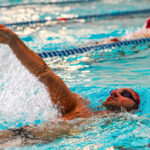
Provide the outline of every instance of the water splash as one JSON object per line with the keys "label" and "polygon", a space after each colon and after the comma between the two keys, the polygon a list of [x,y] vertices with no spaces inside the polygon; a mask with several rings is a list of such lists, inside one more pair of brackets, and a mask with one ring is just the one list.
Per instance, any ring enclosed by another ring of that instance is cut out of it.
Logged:
{"label": "water splash", "polygon": [[54,119],[57,113],[57,111],[53,106],[50,100],[50,98],[48,93],[44,85],[24,67],[12,52],[10,48],[6,45],[0,45],[0,49],[1,53],[0,58],[0,115],[1,125],[2,129],[9,127],[23,125],[28,123],[32,123],[44,121],[50,119]]}

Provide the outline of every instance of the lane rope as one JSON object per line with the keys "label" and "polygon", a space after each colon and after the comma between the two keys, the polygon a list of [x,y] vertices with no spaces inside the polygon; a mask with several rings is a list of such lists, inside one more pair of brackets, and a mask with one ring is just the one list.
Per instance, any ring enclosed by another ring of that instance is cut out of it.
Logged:
{"label": "lane rope", "polygon": [[137,10],[123,11],[119,11],[110,13],[98,14],[85,15],[72,17],[64,18],[66,17],[62,18],[64,17],[60,18],[62,17],[58,18],[46,19],[41,20],[29,21],[22,22],[6,23],[1,23],[8,27],[15,26],[26,26],[36,24],[43,24],[49,22],[55,22],[53,21],[60,22],[66,22],[71,20],[71,21],[84,19],[86,21],[90,19],[98,18],[101,19],[113,17],[124,16],[133,15],[142,14],[146,14],[150,13],[150,8],[146,9]]}
{"label": "lane rope", "polygon": [[127,40],[118,42],[109,43],[107,44],[95,45],[87,47],[82,47],[69,49],[59,50],[55,50],[44,52],[36,53],[43,58],[52,57],[60,56],[58,57],[73,55],[80,54],[91,51],[92,50],[99,50],[110,49],[118,47],[122,47],[130,45],[134,45],[146,43],[150,43],[150,37],[146,38],[143,38],[131,40]]}
{"label": "lane rope", "polygon": [[62,5],[71,4],[80,3],[84,3],[96,1],[100,1],[98,0],[80,0],[70,1],[66,0],[68,1],[60,1],[46,2],[40,2],[38,3],[34,2],[30,3],[19,3],[21,4],[17,3],[19,4],[4,5],[0,5],[0,8],[9,8],[18,6],[22,6],[37,5]]}

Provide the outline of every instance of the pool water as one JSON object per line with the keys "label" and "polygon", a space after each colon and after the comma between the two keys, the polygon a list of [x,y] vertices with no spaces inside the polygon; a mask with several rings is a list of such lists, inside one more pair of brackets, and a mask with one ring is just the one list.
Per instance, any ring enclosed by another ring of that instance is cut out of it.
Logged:
{"label": "pool water", "polygon": [[[81,149],[85,150],[90,149],[101,149],[112,148],[119,149],[123,148],[132,149],[149,149],[148,145],[150,142],[150,111],[149,107],[150,81],[150,44],[141,44],[108,50],[98,51],[93,51],[83,54],[59,58],[47,58],[45,60],[52,70],[62,78],[72,91],[78,93],[82,96],[87,97],[91,103],[90,107],[95,108],[109,95],[109,91],[113,89],[127,87],[132,88],[139,93],[141,100],[140,109],[134,114],[129,114],[124,112],[115,116],[113,114],[105,118],[94,117],[87,120],[88,123],[78,128],[84,128],[83,132],[70,136],[64,136],[59,139],[49,143],[23,147],[7,148],[8,149],[16,149],[20,150],[31,149],[35,150],[38,149]],[[0,57],[0,96],[0,131],[12,127],[19,127],[28,124],[38,124],[47,120],[54,121],[58,112],[52,104],[43,84],[40,83],[36,78],[23,68],[7,46],[0,45],[2,53]],[[38,52],[62,49],[66,49],[74,47],[87,46],[101,39],[116,36],[121,36],[134,31],[138,30],[143,27],[148,15],[136,15],[134,16],[118,17],[106,19],[101,19],[78,22],[74,22],[46,25],[39,24],[30,26],[15,26],[11,27],[20,37],[33,51]],[[136,0],[116,0],[115,2],[111,0],[101,0],[88,3],[61,5],[48,5],[44,6],[36,5],[20,6],[0,9],[1,16],[0,23],[7,23],[24,21],[42,19],[90,14],[106,13],[118,11],[142,9],[150,7],[149,0],[140,1]],[[6,0],[2,0],[1,5],[32,2],[38,2],[34,1],[23,0],[11,2]],[[91,6],[89,11],[89,5]]]}

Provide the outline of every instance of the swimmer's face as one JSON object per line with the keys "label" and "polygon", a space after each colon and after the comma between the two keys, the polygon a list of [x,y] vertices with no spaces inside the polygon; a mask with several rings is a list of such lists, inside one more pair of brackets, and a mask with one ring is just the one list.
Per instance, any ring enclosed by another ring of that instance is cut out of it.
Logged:
{"label": "swimmer's face", "polygon": [[121,108],[125,108],[127,111],[131,111],[132,109],[136,109],[138,108],[138,104],[137,97],[136,93],[131,89],[125,88],[121,88],[123,89],[117,89],[110,92],[110,96],[106,98],[106,99],[103,103],[103,107],[104,105],[107,109],[114,110],[121,110]]}

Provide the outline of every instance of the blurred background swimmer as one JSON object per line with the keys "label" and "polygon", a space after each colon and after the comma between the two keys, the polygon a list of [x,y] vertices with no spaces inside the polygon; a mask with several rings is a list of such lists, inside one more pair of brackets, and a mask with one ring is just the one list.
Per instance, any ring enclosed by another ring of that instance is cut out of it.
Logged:
{"label": "blurred background swimmer", "polygon": [[105,39],[102,40],[98,42],[96,42],[97,45],[101,44],[105,44],[109,43],[122,41],[127,40],[142,38],[150,37],[150,16],[146,21],[145,25],[141,28],[135,32],[133,33],[128,33],[124,36],[120,37],[112,37]]}

